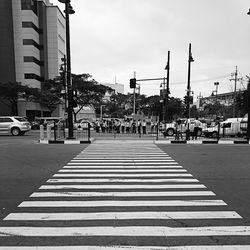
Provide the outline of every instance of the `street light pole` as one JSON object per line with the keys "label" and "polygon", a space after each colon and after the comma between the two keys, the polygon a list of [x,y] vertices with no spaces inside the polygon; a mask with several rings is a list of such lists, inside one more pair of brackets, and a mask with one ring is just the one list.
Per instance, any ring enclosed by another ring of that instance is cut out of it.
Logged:
{"label": "street light pole", "polygon": [[73,94],[71,76],[71,65],[70,46],[70,31],[69,18],[69,14],[73,14],[75,13],[70,4],[70,0],[57,0],[60,2],[65,4],[65,11],[66,31],[66,57],[67,63],[66,63],[67,81],[66,85],[67,87],[68,107],[68,139],[74,139],[73,130]]}
{"label": "street light pole", "polygon": [[[248,85],[247,89],[248,93],[247,95],[248,97],[247,104],[248,106],[247,105],[248,109],[248,114],[247,129],[247,139],[249,143],[250,137],[250,77],[248,76],[247,75],[248,81]],[[250,15],[250,8],[247,14]]]}
{"label": "street light pole", "polygon": [[190,99],[191,89],[190,84],[191,66],[191,62],[193,62],[194,61],[192,57],[191,46],[191,42],[189,45],[189,51],[188,66],[188,75],[187,90],[187,110],[186,108],[187,112],[187,118],[190,118]]}
{"label": "street light pole", "polygon": [[166,89],[166,119],[168,122],[169,116],[169,110],[168,103],[169,103],[168,101],[170,92],[169,89],[169,79],[170,63],[170,51],[168,51],[168,57],[167,66],[166,64],[165,70],[167,70],[167,81],[166,86],[167,84]]}
{"label": "street light pole", "polygon": [[[192,62],[194,61],[192,57],[191,46],[191,42],[189,45],[189,49],[188,66],[188,74],[187,91],[187,100],[186,113],[187,119],[191,118],[190,117],[190,96],[191,92],[190,81],[191,63]],[[186,138],[186,140],[189,140],[190,139],[190,135],[189,120],[188,120],[187,121]]]}

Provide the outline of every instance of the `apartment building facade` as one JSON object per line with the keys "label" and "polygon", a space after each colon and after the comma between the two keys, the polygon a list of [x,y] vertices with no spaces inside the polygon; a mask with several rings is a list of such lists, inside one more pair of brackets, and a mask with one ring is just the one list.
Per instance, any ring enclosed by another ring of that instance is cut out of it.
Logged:
{"label": "apartment building facade", "polygon": [[[0,82],[20,82],[31,87],[40,89],[43,81],[47,79],[52,79],[59,74],[59,66],[65,53],[66,42],[65,41],[65,17],[58,7],[51,4],[49,0],[0,0],[0,33],[2,34],[0,37]],[[35,116],[50,115],[50,111],[44,107],[41,107],[39,103],[29,102],[27,100],[19,98],[18,105],[18,115],[26,116],[32,120]],[[0,114],[4,115],[10,112],[6,106],[0,104]],[[57,110],[59,116],[60,110]]]}

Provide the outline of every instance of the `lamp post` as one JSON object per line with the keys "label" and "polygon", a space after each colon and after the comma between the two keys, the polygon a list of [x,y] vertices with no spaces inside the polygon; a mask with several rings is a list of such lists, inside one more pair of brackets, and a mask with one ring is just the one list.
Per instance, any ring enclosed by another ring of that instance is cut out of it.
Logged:
{"label": "lamp post", "polygon": [[168,51],[168,57],[167,66],[166,64],[165,70],[167,70],[167,81],[166,86],[167,84],[166,89],[166,97],[165,95],[166,99],[166,119],[168,122],[169,116],[168,112],[169,110],[168,105],[168,101],[170,92],[169,87],[169,79],[170,63],[170,51]]}
{"label": "lamp post", "polygon": [[66,78],[67,93],[68,101],[68,139],[74,139],[73,130],[73,95],[71,77],[71,66],[70,47],[70,33],[69,18],[69,14],[74,14],[75,12],[70,4],[70,0],[57,0],[60,2],[65,4],[65,8],[64,13],[65,11],[66,31],[66,61],[67,59],[66,68],[67,68],[66,73],[67,71]]}
{"label": "lamp post", "polygon": [[[191,48],[191,42],[189,45],[189,49],[188,66],[188,74],[187,91],[187,104],[186,109],[187,113],[186,115],[188,120],[190,117],[190,96],[191,92],[190,81],[191,63],[192,62],[194,62],[192,55]],[[186,135],[186,140],[189,140],[190,139],[190,135],[189,122],[187,122],[188,128],[187,126]]]}
{"label": "lamp post", "polygon": [[[248,114],[247,129],[247,139],[249,143],[250,137],[250,77],[247,76],[248,80],[248,85],[247,89],[248,93],[248,105],[247,103],[248,107],[247,105],[248,109]],[[250,15],[250,8],[247,14]]]}

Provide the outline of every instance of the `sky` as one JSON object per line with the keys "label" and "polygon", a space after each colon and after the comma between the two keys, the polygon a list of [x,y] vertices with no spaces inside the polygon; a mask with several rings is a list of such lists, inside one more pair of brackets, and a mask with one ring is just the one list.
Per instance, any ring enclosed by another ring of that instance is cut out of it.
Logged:
{"label": "sky", "polygon": [[[170,51],[170,75],[169,80],[171,96],[183,98],[186,93],[187,86],[189,42],[192,46],[192,55],[194,60],[191,64],[191,80],[190,85],[194,95],[194,100],[200,95],[204,97],[210,96],[215,89],[214,82],[219,82],[218,94],[234,91],[235,83],[232,79],[237,65],[238,71],[238,77],[244,79],[237,82],[236,89],[243,88],[247,86],[246,75],[250,75],[250,17],[247,13],[250,7],[250,0],[71,0],[71,5],[75,11],[75,15],[70,15],[71,59],[72,73],[89,73],[97,81],[101,83],[119,83],[124,85],[125,93],[134,91],[129,88],[129,79],[133,77],[136,71],[136,79],[161,78],[166,77],[167,73],[165,69],[168,51]],[[141,94],[149,96],[159,94],[161,81],[142,81],[140,85]],[[64,10],[64,5],[56,0],[50,0],[54,5],[58,5],[60,9]]]}

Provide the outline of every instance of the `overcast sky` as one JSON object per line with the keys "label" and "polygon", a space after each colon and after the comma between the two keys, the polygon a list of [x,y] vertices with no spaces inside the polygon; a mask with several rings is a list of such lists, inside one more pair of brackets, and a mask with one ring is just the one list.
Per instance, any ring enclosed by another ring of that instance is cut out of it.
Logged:
{"label": "overcast sky", "polygon": [[[125,93],[132,92],[129,88],[129,79],[133,77],[134,70],[138,79],[147,78],[157,78],[166,76],[166,70],[164,70],[166,64],[168,51],[170,51],[170,88],[171,96],[183,98],[187,87],[188,53],[189,42],[192,44],[192,53],[194,61],[191,65],[191,88],[194,92],[195,98],[199,95],[208,96],[215,90],[214,82],[219,81],[218,93],[233,91],[235,82],[230,81],[231,73],[235,72],[235,66],[238,66],[239,76],[245,78],[245,75],[250,75],[250,17],[247,13],[250,6],[250,0],[70,0],[76,14],[70,15],[71,37],[71,57],[73,73],[90,73],[94,79],[101,83],[115,83],[115,78],[118,83],[125,84]],[[141,82],[141,93],[148,95],[159,94],[161,82],[157,81]],[[62,11],[65,6],[56,0],[51,0],[52,3],[58,5]],[[237,89],[242,85],[246,87],[246,81],[238,83]]]}

